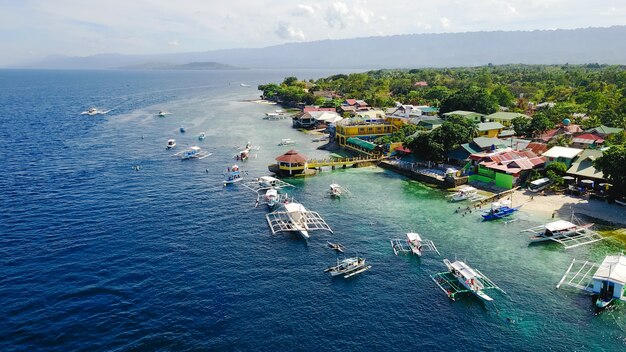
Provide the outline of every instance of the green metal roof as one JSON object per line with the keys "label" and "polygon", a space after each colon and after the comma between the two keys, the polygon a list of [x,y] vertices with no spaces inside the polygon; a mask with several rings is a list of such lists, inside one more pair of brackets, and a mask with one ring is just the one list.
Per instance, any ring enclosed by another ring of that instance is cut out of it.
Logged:
{"label": "green metal roof", "polygon": [[618,133],[624,130],[621,128],[614,128],[603,125],[601,125],[601,126],[587,130],[586,132],[595,132],[606,135],[610,134]]}
{"label": "green metal roof", "polygon": [[497,112],[492,114],[485,116],[486,119],[494,120],[494,119],[511,121],[512,120],[519,116],[524,117],[530,119],[530,116],[524,114],[513,112]]}
{"label": "green metal roof", "polygon": [[374,143],[372,143],[359,138],[351,137],[346,140],[346,142],[365,149],[369,151],[375,150],[376,146]]}
{"label": "green metal roof", "polygon": [[475,115],[484,116],[484,115],[479,113],[470,111],[456,110],[457,111],[453,111],[446,113],[442,114],[445,116],[453,116],[451,115],[466,116]]}
{"label": "green metal roof", "polygon": [[585,149],[572,164],[566,173],[570,175],[580,176],[578,177],[586,178],[603,179],[604,177],[602,171],[596,169],[593,165],[593,161],[603,155],[602,151],[590,149]]}
{"label": "green metal roof", "polygon": [[425,108],[420,108],[421,111],[426,113],[433,112],[438,112],[439,110],[439,108],[435,107],[423,107]]}
{"label": "green metal roof", "polygon": [[501,123],[497,122],[486,122],[484,123],[479,123],[478,126],[478,130],[481,131],[486,131],[500,129],[504,128],[504,127]]}

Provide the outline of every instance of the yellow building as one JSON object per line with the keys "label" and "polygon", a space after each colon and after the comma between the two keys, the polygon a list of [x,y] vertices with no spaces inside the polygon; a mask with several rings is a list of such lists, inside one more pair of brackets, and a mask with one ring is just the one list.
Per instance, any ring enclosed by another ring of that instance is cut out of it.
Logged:
{"label": "yellow building", "polygon": [[403,120],[399,118],[389,118],[368,120],[359,118],[349,118],[336,122],[336,139],[340,146],[345,147],[347,142],[348,138],[354,137],[368,140],[372,140],[379,137],[391,134],[404,124]]}
{"label": "yellow building", "polygon": [[481,137],[497,138],[500,133],[504,128],[504,127],[501,123],[497,122],[486,122],[484,123],[479,123],[478,126],[478,136]]}

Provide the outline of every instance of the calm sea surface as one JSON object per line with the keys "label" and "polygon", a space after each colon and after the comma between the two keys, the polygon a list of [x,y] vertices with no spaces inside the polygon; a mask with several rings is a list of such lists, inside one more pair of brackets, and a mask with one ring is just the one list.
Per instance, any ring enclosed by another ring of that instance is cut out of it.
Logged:
{"label": "calm sea surface", "polygon": [[[254,208],[255,195],[240,186],[223,188],[223,172],[234,163],[235,147],[249,141],[262,148],[240,167],[254,177],[267,174],[267,165],[288,148],[276,146],[282,138],[295,139],[297,149],[310,157],[326,156],[308,136],[291,128],[291,120],[269,121],[260,118],[278,107],[249,102],[259,97],[255,85],[279,80],[288,75],[314,79],[337,72],[294,71],[144,72],[108,71],[0,71],[0,168],[0,351],[5,351],[296,350],[337,351],[388,351],[423,350],[480,351],[491,350],[622,351],[626,350],[626,305],[594,316],[593,299],[576,291],[554,287],[573,258],[597,260],[620,249],[611,241],[566,251],[555,245],[529,247],[519,231],[544,221],[523,212],[513,223],[480,223],[478,213],[462,216],[453,212],[457,205],[446,202],[443,192],[378,168],[340,170],[305,179],[290,180],[298,187],[290,193],[308,208],[320,212],[336,233],[314,233],[308,243],[294,235],[271,235],[265,220],[266,207]],[[487,306],[470,297],[452,303],[428,276],[444,270],[441,259],[458,257],[478,268],[508,293],[492,293],[496,304]],[[322,272],[337,256],[325,246],[327,240],[343,242],[349,254],[359,253],[370,261],[373,269],[349,280],[332,279]],[[428,255],[421,259],[394,255],[388,240],[414,230],[435,242],[444,257]],[[179,148],[195,144],[215,154],[203,160],[180,161],[164,148],[168,138],[176,138]],[[325,196],[329,184],[336,182],[351,190],[351,196],[336,201]],[[90,106],[113,110],[105,116],[80,116]],[[173,113],[162,119],[153,116],[160,108]],[[207,138],[199,143],[196,135],[205,130]]]}

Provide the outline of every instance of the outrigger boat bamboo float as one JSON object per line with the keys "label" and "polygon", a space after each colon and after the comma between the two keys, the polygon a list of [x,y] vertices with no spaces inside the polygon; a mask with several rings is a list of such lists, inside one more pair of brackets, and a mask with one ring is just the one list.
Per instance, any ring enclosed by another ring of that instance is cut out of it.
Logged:
{"label": "outrigger boat bamboo float", "polygon": [[401,254],[413,254],[421,257],[424,252],[430,251],[435,252],[439,255],[440,254],[432,240],[422,239],[420,235],[416,233],[411,232],[406,234],[406,239],[391,239],[390,242],[395,255]]}
{"label": "outrigger boat bamboo float", "polygon": [[597,308],[601,309],[605,308],[615,300],[626,301],[626,256],[622,253],[616,255],[606,256],[601,263],[595,263],[573,259],[565,274],[559,282],[556,287],[559,288],[564,284],[598,296],[595,303]]}
{"label": "outrigger boat bamboo float", "polygon": [[522,231],[523,232],[529,232],[533,234],[529,239],[531,244],[552,241],[562,244],[567,249],[577,247],[583,245],[593,243],[602,240],[603,238],[600,234],[590,229],[595,224],[589,223],[579,225],[563,220],[559,220],[552,222]]}
{"label": "outrigger boat bamboo float", "polygon": [[288,201],[288,196],[279,194],[279,190],[281,189],[295,186],[272,176],[262,176],[252,181],[243,183],[243,186],[249,189],[257,194],[256,204],[267,204],[270,209],[277,205]]}
{"label": "outrigger boat bamboo float", "polygon": [[343,278],[349,278],[370,269],[371,265],[367,265],[365,259],[357,256],[349,258],[347,258],[340,261],[338,259],[336,265],[328,267],[323,271],[329,273],[333,276],[343,275]]}
{"label": "outrigger boat bamboo float", "polygon": [[444,263],[449,271],[431,275],[432,280],[443,290],[450,299],[455,300],[459,294],[469,293],[474,295],[484,302],[490,302],[494,299],[483,292],[487,290],[496,290],[506,294],[505,292],[496,285],[482,273],[476,269],[472,268],[462,261],[456,261],[451,263],[448,259],[444,259]]}
{"label": "outrigger boat bamboo float", "polygon": [[296,232],[306,239],[310,238],[309,231],[318,230],[324,230],[333,233],[333,232],[329,226],[317,212],[307,210],[302,204],[294,202],[290,202],[283,205],[284,210],[279,210],[266,214],[266,218],[269,226],[273,234],[284,232]]}

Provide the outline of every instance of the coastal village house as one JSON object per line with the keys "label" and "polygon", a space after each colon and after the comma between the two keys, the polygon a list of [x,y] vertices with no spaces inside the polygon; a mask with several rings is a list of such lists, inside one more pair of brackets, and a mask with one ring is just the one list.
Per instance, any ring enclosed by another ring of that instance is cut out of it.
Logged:
{"label": "coastal village house", "polygon": [[497,112],[492,114],[484,116],[485,121],[496,122],[500,123],[506,127],[510,127],[512,124],[512,122],[515,118],[520,117],[530,119],[530,116],[524,114],[512,112]]}
{"label": "coastal village house", "polygon": [[425,106],[403,105],[399,105],[392,108],[388,108],[386,112],[387,116],[392,117],[404,118],[411,119],[409,118],[421,119],[429,117],[436,117],[439,111],[439,109],[435,107]]}
{"label": "coastal village house", "polygon": [[478,181],[493,184],[498,187],[506,189],[510,189],[518,185],[531,169],[541,168],[545,162],[544,157],[539,157],[530,150],[516,151],[509,148],[492,152],[482,152],[470,155],[472,171],[469,177],[469,182]]}
{"label": "coastal village house", "polygon": [[546,159],[546,166],[554,162],[561,162],[565,164],[569,168],[571,167],[573,160],[584,151],[582,149],[565,147],[558,146],[554,146],[544,153],[543,155]]}
{"label": "coastal village house", "polygon": [[504,127],[501,123],[497,122],[484,122],[478,124],[478,136],[483,136],[491,138],[496,138],[501,133],[504,128]]}
{"label": "coastal village house", "polygon": [[435,129],[436,128],[441,127],[444,121],[440,119],[434,118],[429,118],[431,119],[418,120],[417,125],[425,128],[426,130],[431,131]]}
{"label": "coastal village house", "polygon": [[442,114],[442,115],[445,119],[449,117],[455,116],[464,118],[471,121],[478,122],[482,122],[483,120],[484,115],[479,113],[470,111],[457,110],[455,111],[454,111]]}
{"label": "coastal village house", "polygon": [[603,152],[599,150],[587,149],[579,154],[577,158],[573,161],[566,173],[568,175],[576,178],[578,182],[584,179],[590,179],[599,183],[604,181],[604,176],[602,171],[596,169],[593,164],[595,160],[603,155]]}
{"label": "coastal village house", "polygon": [[573,138],[571,146],[575,148],[587,149],[589,148],[594,149],[599,147],[603,145],[604,139],[597,135],[589,133],[585,133],[577,136]]}
{"label": "coastal village house", "polygon": [[603,138],[605,138],[613,134],[615,134],[623,131],[623,129],[621,128],[614,128],[601,125],[601,126],[589,129],[590,130],[585,131],[585,132],[593,134]]}
{"label": "coastal village house", "polygon": [[558,127],[547,131],[542,134],[538,139],[546,143],[562,135],[564,135],[568,137],[572,137],[576,135],[580,134],[584,132],[580,126],[571,124],[568,119],[565,119],[563,123]]}

